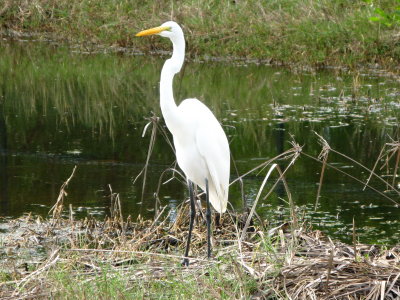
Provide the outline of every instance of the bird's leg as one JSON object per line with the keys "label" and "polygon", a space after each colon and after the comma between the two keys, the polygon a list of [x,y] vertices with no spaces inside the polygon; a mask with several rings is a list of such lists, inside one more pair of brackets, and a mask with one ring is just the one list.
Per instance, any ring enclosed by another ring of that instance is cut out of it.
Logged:
{"label": "bird's leg", "polygon": [[206,183],[206,214],[207,232],[207,241],[208,245],[207,252],[207,257],[210,258],[211,256],[211,212],[210,207],[209,194],[208,179],[205,179]]}
{"label": "bird's leg", "polygon": [[190,203],[191,210],[190,217],[189,230],[185,252],[185,256],[182,263],[183,266],[187,266],[189,265],[189,261],[188,257],[190,245],[191,238],[194,221],[196,213],[195,202],[193,188],[193,183],[189,180],[188,180]]}
{"label": "bird's leg", "polygon": [[218,228],[220,227],[221,215],[220,213],[215,213],[215,227]]}

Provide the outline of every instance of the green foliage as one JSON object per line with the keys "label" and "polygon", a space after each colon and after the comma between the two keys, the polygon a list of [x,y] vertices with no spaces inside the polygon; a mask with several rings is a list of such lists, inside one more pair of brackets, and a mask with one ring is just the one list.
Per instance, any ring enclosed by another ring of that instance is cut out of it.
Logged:
{"label": "green foliage", "polygon": [[[175,1],[144,1],[139,5],[132,1],[48,0],[27,1],[23,0],[7,0],[0,19],[1,28],[30,32],[34,31],[58,39],[67,39],[78,43],[128,46],[143,50],[150,49],[169,50],[169,44],[162,39],[156,38],[139,39],[134,37],[135,33],[142,29],[155,26],[171,18],[184,25],[189,54],[193,56],[240,57],[267,59],[280,62],[313,65],[339,64],[352,65],[368,62],[399,62],[399,46],[394,38],[399,22],[399,5],[393,5],[400,0],[381,0],[378,5],[372,0],[345,1],[341,0],[332,1],[324,0],[320,1],[306,0],[302,1],[288,0],[280,1],[276,0],[266,1],[257,0],[243,1]],[[377,30],[376,22],[384,24],[383,28]]]}
{"label": "green foliage", "polygon": [[[393,7],[389,7],[385,9],[378,7],[377,6],[374,10],[375,16],[371,17],[370,18],[371,21],[380,23],[381,24],[387,27],[389,27],[400,26],[400,0],[395,0],[393,1],[397,2],[397,6]],[[370,0],[367,2],[373,5],[372,0]]]}
{"label": "green foliage", "polygon": [[[229,299],[250,298],[257,289],[257,281],[234,266],[235,263],[227,258],[224,262],[210,267],[200,274],[193,272],[187,272],[179,265],[171,266],[171,272],[161,273],[163,276],[155,276],[151,264],[126,268],[119,271],[105,264],[97,273],[90,276],[81,270],[58,264],[56,268],[50,272],[48,279],[53,282],[52,286],[56,299],[176,299],[213,299],[217,297],[221,299]],[[142,273],[148,274],[148,276],[135,276]]]}
{"label": "green foliage", "polygon": [[2,271],[0,271],[0,283],[2,282],[11,281],[12,279],[12,275],[9,273]]}

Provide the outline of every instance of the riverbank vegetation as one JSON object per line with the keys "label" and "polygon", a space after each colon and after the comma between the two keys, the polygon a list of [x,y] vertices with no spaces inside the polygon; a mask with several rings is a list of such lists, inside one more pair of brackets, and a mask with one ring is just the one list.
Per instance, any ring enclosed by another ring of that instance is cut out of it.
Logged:
{"label": "riverbank vegetation", "polygon": [[142,29],[159,25],[166,20],[173,19],[184,25],[190,56],[199,58],[216,57],[258,59],[273,63],[294,64],[305,66],[323,66],[327,65],[357,67],[361,65],[378,63],[387,68],[397,70],[400,60],[400,23],[399,18],[400,0],[317,1],[309,0],[262,1],[258,0],[244,1],[187,1],[183,3],[174,1],[144,1],[139,4],[134,1],[122,1],[104,0],[95,2],[88,0],[39,0],[35,1],[13,0],[4,0],[0,6],[0,25],[3,31],[13,35],[22,33],[37,34],[41,37],[72,42],[87,46],[94,45],[102,45],[118,47],[130,47],[142,51],[158,49],[170,49],[170,45],[161,39],[154,38],[150,41],[135,38],[134,34]]}
{"label": "riverbank vegetation", "polygon": [[[355,221],[351,231],[344,229],[339,233],[352,239],[352,243],[338,242],[313,229],[301,210],[294,205],[283,176],[275,182],[282,183],[286,192],[278,195],[290,213],[279,220],[265,219],[246,213],[230,213],[223,216],[219,226],[214,224],[213,259],[206,260],[206,229],[202,212],[197,215],[189,269],[181,266],[189,219],[188,206],[182,205],[177,210],[155,205],[153,220],[123,218],[119,196],[110,190],[111,211],[109,217],[77,219],[73,207],[63,203],[67,182],[61,189],[57,203],[47,218],[29,215],[0,223],[0,299],[134,299],[138,298],[227,299],[258,298],[287,299],[396,299],[400,297],[400,246],[366,245],[358,242],[358,229]],[[31,35],[35,38],[65,42],[91,49],[99,45],[123,50],[128,47],[144,51],[171,48],[161,39],[139,40],[134,38],[135,32],[172,18],[185,25],[190,55],[197,58],[218,57],[259,59],[267,62],[317,66],[336,65],[354,67],[375,62],[392,69],[399,64],[399,25],[396,16],[397,1],[231,1],[143,2],[139,8],[133,1],[45,0],[5,0],[0,5],[0,25],[4,33],[13,36]],[[110,99],[122,107],[132,107],[116,96],[119,90],[110,88],[127,79],[106,63],[107,58],[86,65],[75,58],[56,56],[50,53],[43,59],[34,59],[25,53],[18,58],[1,61],[7,71],[3,79],[14,78],[11,88],[4,86],[5,95],[17,101],[8,101],[6,108],[11,112],[16,104],[27,105],[26,114],[36,113],[20,92],[30,96],[32,103],[51,98],[50,106],[68,118],[68,109],[80,111],[71,115],[90,128],[112,123],[117,118],[108,114]],[[321,191],[326,178],[325,167],[346,175],[356,168],[339,168],[334,154],[351,161],[353,166],[363,168],[362,179],[353,178],[363,185],[369,185],[386,200],[399,195],[398,173],[400,161],[400,147],[397,130],[372,162],[371,170],[333,149],[321,138],[322,147],[303,150],[297,145],[291,154],[322,162],[315,206],[317,210]],[[359,77],[355,75],[352,88],[341,87],[339,113],[345,108],[354,113],[351,103],[357,103],[370,121],[386,115],[385,124],[398,124],[389,106],[377,100],[382,98],[360,88]],[[150,82],[135,84],[125,83],[121,88],[126,94],[143,93],[139,98],[158,106]],[[257,146],[264,147],[265,128],[247,123],[250,134],[240,147],[252,147],[251,141],[257,136]],[[318,78],[308,83],[307,94],[316,91],[315,103],[333,101],[319,95],[331,86]],[[66,80],[57,82],[55,90],[32,84],[43,78],[55,78],[55,70],[63,72]],[[351,139],[363,139],[369,148],[376,148],[377,141],[360,129]],[[118,68],[125,67],[127,72],[156,73],[153,69],[140,66],[133,69],[119,61]],[[247,91],[239,111],[243,111],[256,89],[253,85],[251,91]],[[83,109],[73,103],[83,98],[97,104]],[[311,105],[305,105],[294,112],[303,118],[309,113]],[[93,81],[88,83],[82,79],[101,64]],[[107,84],[110,92],[99,102],[97,94]],[[230,81],[232,85],[245,81],[240,73]],[[28,71],[26,61],[35,63],[34,71]],[[281,77],[278,82],[289,86],[287,77]],[[147,182],[153,193],[156,186]],[[227,98],[227,92],[215,88]],[[293,165],[280,159],[279,164]],[[27,118],[20,118],[24,128]],[[18,114],[9,114],[8,121]],[[286,151],[280,158],[288,159]],[[270,194],[263,191],[264,200]],[[225,71],[217,77],[228,76]],[[254,75],[245,79],[254,81]],[[124,126],[119,132],[127,133]],[[78,67],[69,69],[71,63]],[[131,111],[121,110],[126,115]],[[207,96],[207,92],[197,93]]]}
{"label": "riverbank vegetation", "polygon": [[[91,217],[76,220],[72,205],[66,206],[66,190],[75,173],[76,168],[61,187],[57,200],[46,218],[29,215],[0,224],[0,298],[5,299],[100,299],[163,298],[194,299],[241,299],[246,298],[275,299],[397,299],[400,295],[400,246],[360,244],[355,221],[352,231],[343,233],[352,236],[352,243],[338,242],[311,227],[302,210],[294,204],[285,177],[287,171],[301,155],[307,155],[300,146],[293,142],[293,148],[273,159],[266,161],[235,181],[253,172],[268,168],[273,161],[288,162],[283,171],[275,163],[271,166],[250,209],[240,213],[230,211],[213,223],[213,259],[206,259],[206,230],[204,209],[198,209],[191,248],[191,263],[188,268],[181,265],[189,221],[189,205],[184,202],[173,211],[155,201],[154,216],[151,220],[124,218],[119,195],[110,188],[109,201],[110,214],[102,220]],[[285,202],[290,213],[281,220],[262,219],[255,211],[259,199],[268,197],[280,181],[284,182]],[[333,167],[327,160],[328,153],[335,152],[321,137],[323,148],[320,158],[323,162],[320,183],[322,187],[324,167]],[[270,173],[275,167],[279,175],[268,191],[263,191]],[[373,170],[369,170],[372,176],[385,180],[376,174]],[[399,153],[398,144],[389,146],[395,146],[395,153]]]}
{"label": "riverbank vegetation", "polygon": [[139,298],[208,299],[365,299],[398,299],[400,292],[399,266],[400,248],[358,244],[355,237],[353,246],[330,240],[318,231],[312,231],[299,218],[268,229],[261,223],[247,227],[247,235],[242,234],[247,215],[224,214],[219,226],[214,227],[214,258],[205,260],[206,232],[203,218],[199,215],[195,226],[190,267],[182,267],[180,263],[182,259],[177,253],[182,253],[189,220],[189,206],[184,206],[178,211],[176,223],[170,224],[166,215],[151,221],[122,219],[117,209],[102,222],[91,218],[80,221],[56,213],[50,218],[34,218],[30,215],[8,222],[8,230],[13,232],[1,240],[0,261],[0,299],[135,299]]}

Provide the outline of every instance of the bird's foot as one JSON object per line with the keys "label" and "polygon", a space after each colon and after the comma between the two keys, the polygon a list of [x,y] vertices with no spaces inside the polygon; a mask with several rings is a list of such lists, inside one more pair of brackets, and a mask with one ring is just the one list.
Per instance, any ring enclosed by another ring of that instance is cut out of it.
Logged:
{"label": "bird's foot", "polygon": [[182,262],[181,265],[184,266],[188,267],[189,265],[189,259],[185,257]]}

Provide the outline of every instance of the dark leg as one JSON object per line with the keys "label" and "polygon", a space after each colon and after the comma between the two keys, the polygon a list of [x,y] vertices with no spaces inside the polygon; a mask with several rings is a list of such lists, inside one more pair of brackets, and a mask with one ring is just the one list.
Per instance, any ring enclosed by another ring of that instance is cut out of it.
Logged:
{"label": "dark leg", "polygon": [[216,213],[215,216],[215,227],[218,228],[219,228],[221,224],[220,225],[221,215],[220,213]]}
{"label": "dark leg", "polygon": [[207,257],[210,258],[211,256],[211,214],[209,198],[209,192],[208,181],[206,178],[206,214],[207,232],[207,241],[208,245],[207,252]]}
{"label": "dark leg", "polygon": [[193,184],[189,179],[188,181],[190,200],[190,204],[191,210],[190,217],[189,230],[185,252],[185,257],[183,260],[182,265],[184,266],[188,266],[189,264],[188,254],[189,254],[190,243],[192,234],[193,226],[196,213],[195,202],[193,188]]}

